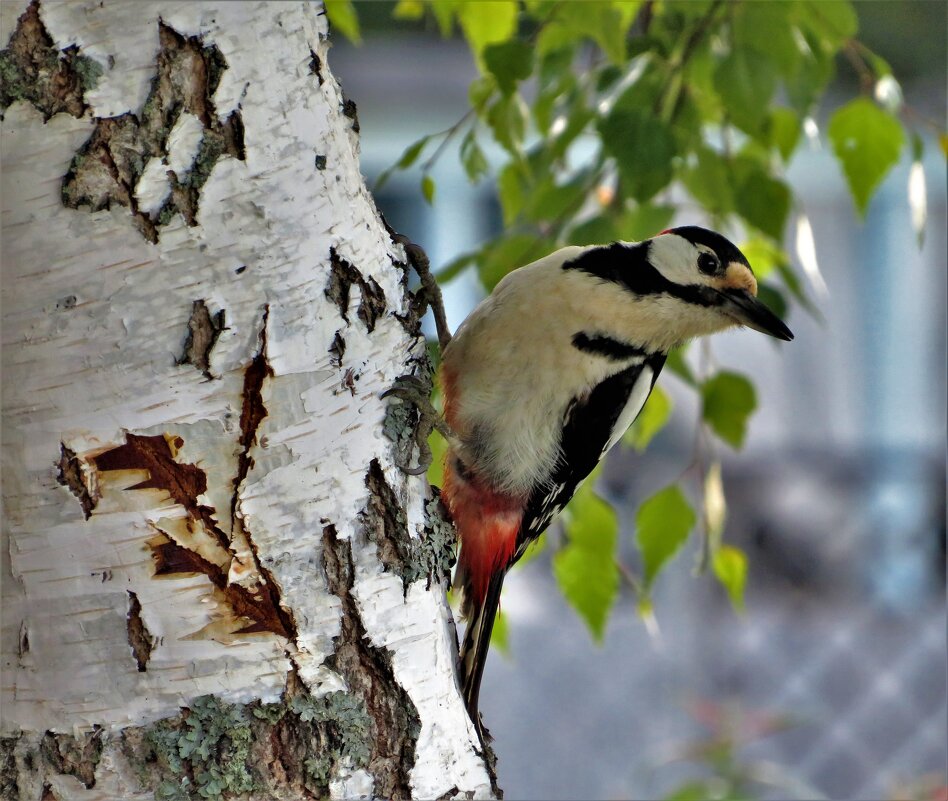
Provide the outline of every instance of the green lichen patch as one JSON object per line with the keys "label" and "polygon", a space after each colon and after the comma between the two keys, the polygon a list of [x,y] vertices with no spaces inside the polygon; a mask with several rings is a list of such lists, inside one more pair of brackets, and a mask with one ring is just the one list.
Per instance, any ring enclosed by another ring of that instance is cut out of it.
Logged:
{"label": "green lichen patch", "polygon": [[[200,36],[185,37],[163,23],[159,23],[160,48],[150,92],[139,112],[98,119],[94,131],[74,157],[62,185],[62,201],[69,208],[87,207],[92,213],[118,204],[129,208],[140,231],[149,241],[157,242],[160,228],[181,214],[189,225],[196,225],[201,190],[218,160],[226,156],[244,160],[243,126],[239,112],[234,112],[222,121],[216,112],[213,95],[227,66],[224,56],[215,45],[205,45]],[[159,210],[147,212],[140,209],[136,197],[136,190],[149,160],[166,158],[170,134],[182,113],[191,113],[204,127],[201,143],[189,167],[179,175],[169,169],[170,195]],[[94,71],[87,66],[83,68],[84,80],[92,79]]]}
{"label": "green lichen patch", "polygon": [[244,706],[225,702],[214,696],[204,696],[194,700],[189,708],[179,716],[159,722],[144,732],[143,760],[157,767],[156,798],[168,799],[187,798],[218,799],[250,792],[259,784],[250,766],[250,748],[252,740],[252,719]]}
{"label": "green lichen patch", "polygon": [[410,464],[416,441],[416,433],[420,416],[417,407],[407,401],[395,400],[387,404],[383,421],[383,435],[394,443],[395,449],[395,457],[398,464]]}
{"label": "green lichen patch", "polygon": [[78,47],[73,45],[62,50],[56,48],[40,17],[38,0],[34,0],[20,17],[7,48],[0,52],[0,112],[19,100],[30,103],[41,112],[46,121],[61,111],[81,118],[88,108],[83,94],[94,88],[104,69],[98,62],[80,53]]}
{"label": "green lichen patch", "polygon": [[199,697],[182,713],[147,727],[124,730],[121,743],[124,754],[137,769],[142,787],[155,787],[155,798],[164,801],[190,801],[245,797],[264,798],[326,798],[330,779],[342,768],[369,768],[373,751],[370,739],[375,729],[363,700],[347,692],[337,692],[312,697],[292,673],[282,698],[276,703],[231,704],[212,696]]}
{"label": "green lichen patch", "polygon": [[371,756],[370,737],[372,730],[372,721],[360,700],[345,692],[334,692],[320,697],[299,694],[291,700],[291,709],[302,722],[310,724],[321,741],[334,744],[320,752],[314,753],[304,760],[304,767],[309,778],[321,788],[328,788],[329,780],[335,767],[344,762],[350,767],[367,768]]}
{"label": "green lichen patch", "polygon": [[430,588],[432,581],[440,582],[449,580],[452,568],[455,563],[455,550],[457,542],[457,532],[440,498],[440,491],[434,488],[435,496],[425,501],[425,520],[424,537],[417,545],[415,560],[424,571]]}

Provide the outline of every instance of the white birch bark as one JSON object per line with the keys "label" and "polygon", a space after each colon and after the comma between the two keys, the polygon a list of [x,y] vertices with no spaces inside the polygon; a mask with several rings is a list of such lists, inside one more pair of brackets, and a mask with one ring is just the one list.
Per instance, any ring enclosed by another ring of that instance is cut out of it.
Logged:
{"label": "white birch bark", "polygon": [[[418,715],[410,794],[421,799],[461,792],[490,793],[490,783],[453,677],[456,641],[441,582],[404,581],[380,555],[388,524],[371,510],[380,485],[403,515],[396,522],[419,547],[426,523],[424,479],[409,479],[395,467],[392,443],[382,434],[387,402],[379,396],[399,376],[416,370],[425,345],[412,333],[403,254],[387,234],[359,172],[357,129],[327,63],[327,24],[319,5],[302,3],[44,2],[33,6],[55,49],[93,60],[102,70],[80,115],[46,114],[26,98],[9,104],[2,123],[3,620],[2,624],[4,780],[26,798],[151,798],[121,733],[175,716],[209,693],[228,703],[275,702],[294,681],[315,696],[354,689],[335,651],[347,625],[382,655]],[[144,128],[161,63],[171,51],[192,53],[165,78],[206,83],[206,107],[169,112],[170,129],[151,134],[163,151],[139,163],[133,185],[124,178],[121,149],[140,144],[114,135],[108,160],[93,150],[76,160],[102,119],[132,113]],[[101,749],[89,775],[29,756],[44,732],[60,733]],[[335,798],[379,793],[372,770],[347,757],[333,762],[329,786]],[[6,0],[0,5],[3,45],[9,48],[28,4]],[[351,547],[351,588],[331,567],[347,549],[326,555],[327,542]],[[228,143],[220,157],[202,162],[212,130]],[[219,74],[193,77],[201,47]],[[211,171],[187,199],[184,178],[206,167]]]}

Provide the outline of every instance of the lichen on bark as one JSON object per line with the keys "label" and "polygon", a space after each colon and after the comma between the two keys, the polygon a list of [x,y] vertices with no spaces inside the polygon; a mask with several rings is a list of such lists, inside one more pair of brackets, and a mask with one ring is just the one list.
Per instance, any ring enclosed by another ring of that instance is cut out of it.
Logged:
{"label": "lichen on bark", "polygon": [[61,111],[76,117],[82,117],[88,109],[84,93],[94,88],[104,69],[98,62],[80,53],[76,44],[59,51],[41,20],[39,0],[33,0],[19,19],[6,49],[0,51],[0,112],[19,100],[28,102],[40,111],[46,121]]}

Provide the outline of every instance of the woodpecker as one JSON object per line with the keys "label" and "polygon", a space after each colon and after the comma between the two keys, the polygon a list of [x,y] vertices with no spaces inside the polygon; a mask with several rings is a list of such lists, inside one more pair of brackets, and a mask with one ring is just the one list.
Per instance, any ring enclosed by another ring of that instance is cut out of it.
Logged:
{"label": "woodpecker", "polygon": [[564,248],[508,274],[462,324],[443,351],[439,377],[444,399],[444,417],[451,432],[441,495],[455,523],[461,544],[454,585],[463,593],[462,613],[468,621],[460,656],[465,704],[482,740],[484,736],[478,711],[479,689],[504,578],[510,568],[549,525],[608,450],[618,442],[642,408],[672,348],[692,338],[743,325],[788,342],[794,336],[782,321],[756,298],[757,282],[745,255],[723,236],[699,226],[676,227],[646,241]]}

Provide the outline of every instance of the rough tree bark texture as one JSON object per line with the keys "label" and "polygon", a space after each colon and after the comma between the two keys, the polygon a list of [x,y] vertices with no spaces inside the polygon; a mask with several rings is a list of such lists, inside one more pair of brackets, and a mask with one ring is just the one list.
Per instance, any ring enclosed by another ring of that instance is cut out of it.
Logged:
{"label": "rough tree bark texture", "polygon": [[316,3],[5,2],[1,4],[3,403],[3,710],[0,793],[3,799],[217,798],[243,794],[262,798],[490,795],[491,784],[455,685],[455,633],[443,589],[453,538],[420,479],[409,479],[393,466],[410,446],[415,410],[379,396],[398,376],[424,371],[426,359],[401,248],[394,245],[358,173],[358,118],[327,68],[327,21]]}

